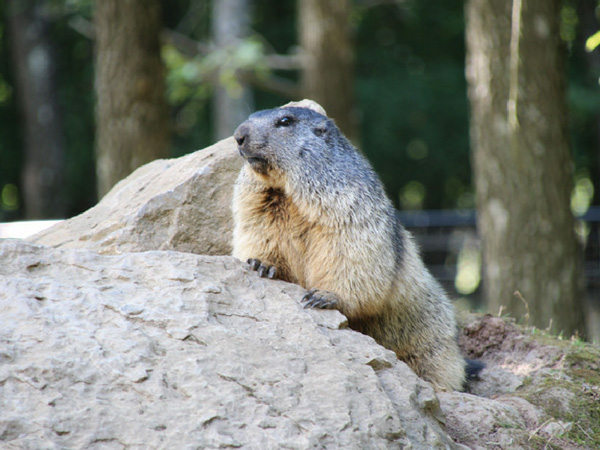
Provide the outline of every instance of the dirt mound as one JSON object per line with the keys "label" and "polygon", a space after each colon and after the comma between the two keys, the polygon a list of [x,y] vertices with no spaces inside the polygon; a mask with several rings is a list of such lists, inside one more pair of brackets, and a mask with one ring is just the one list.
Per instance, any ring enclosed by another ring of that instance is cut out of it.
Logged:
{"label": "dirt mound", "polygon": [[466,357],[482,360],[486,365],[479,379],[470,385],[470,394],[440,393],[440,402],[446,417],[446,429],[454,440],[471,448],[511,448],[600,449],[600,349],[576,339],[560,340],[534,328],[517,326],[512,319],[485,315],[470,317],[464,324],[459,340]]}

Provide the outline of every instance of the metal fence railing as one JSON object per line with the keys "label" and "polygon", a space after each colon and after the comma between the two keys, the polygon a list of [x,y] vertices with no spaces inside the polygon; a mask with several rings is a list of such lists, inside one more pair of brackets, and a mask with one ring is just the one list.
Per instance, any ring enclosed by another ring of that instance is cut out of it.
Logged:
{"label": "metal fence railing", "polygon": [[[398,212],[398,217],[403,224],[413,235],[420,248],[424,261],[432,273],[442,284],[449,293],[454,296],[468,296],[472,302],[476,303],[480,301],[481,291],[481,281],[472,292],[465,293],[457,287],[457,279],[461,274],[461,270],[475,270],[478,262],[478,270],[481,271],[480,259],[465,268],[461,260],[466,252],[480,252],[479,240],[476,228],[476,212],[472,210],[422,210],[424,211]],[[578,218],[578,226],[584,249],[584,269],[588,296],[591,300],[600,302],[600,207],[591,207],[584,215]]]}

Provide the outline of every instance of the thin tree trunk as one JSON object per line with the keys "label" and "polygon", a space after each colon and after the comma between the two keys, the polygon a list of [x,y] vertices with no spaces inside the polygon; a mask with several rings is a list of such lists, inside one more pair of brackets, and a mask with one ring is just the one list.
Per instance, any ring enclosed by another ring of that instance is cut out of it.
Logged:
{"label": "thin tree trunk", "polygon": [[[228,86],[220,79],[214,89],[213,106],[216,139],[221,139],[232,135],[239,124],[244,121],[254,108],[251,89],[245,82],[238,78],[233,86]],[[212,30],[214,43],[218,49],[231,49],[249,35],[249,0],[213,0]]]}
{"label": "thin tree trunk", "polygon": [[467,4],[467,74],[471,107],[471,126],[474,170],[478,207],[478,227],[484,243],[484,280],[489,311],[496,313],[500,308],[517,318],[529,316],[529,324],[568,335],[584,332],[583,312],[582,260],[574,232],[574,221],[569,204],[572,185],[565,94],[565,71],[559,29],[560,0],[470,0]]}
{"label": "thin tree trunk", "polygon": [[64,217],[66,213],[66,205],[62,191],[65,171],[64,150],[64,139],[61,114],[57,98],[55,54],[49,31],[49,23],[44,14],[45,2],[40,0],[27,2],[8,0],[9,31],[12,57],[15,70],[18,103],[23,117],[25,154],[24,167],[22,175],[22,185],[25,217],[29,219],[52,218]]}
{"label": "thin tree trunk", "polygon": [[97,125],[97,172],[99,197],[103,196],[111,187],[138,167],[157,158],[169,156],[169,125],[168,108],[165,97],[164,67],[160,55],[159,37],[161,29],[160,1],[156,0],[101,0],[96,2],[95,18],[97,40],[96,61]]}
{"label": "thin tree trunk", "polygon": [[300,41],[303,52],[302,90],[304,96],[320,103],[325,109],[330,117],[334,118],[341,130],[351,139],[356,141],[358,137],[354,91],[354,56],[349,19],[350,11],[350,0],[303,0],[299,2],[299,23]]}

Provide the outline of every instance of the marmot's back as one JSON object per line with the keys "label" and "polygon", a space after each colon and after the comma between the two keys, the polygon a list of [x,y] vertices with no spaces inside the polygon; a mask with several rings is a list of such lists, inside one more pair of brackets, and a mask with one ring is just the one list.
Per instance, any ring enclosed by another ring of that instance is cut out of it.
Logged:
{"label": "marmot's back", "polygon": [[237,129],[235,134],[241,156],[247,159],[235,185],[233,202],[234,226],[233,255],[251,264],[261,275],[297,283],[310,290],[304,298],[307,306],[338,309],[347,316],[351,327],[372,336],[376,341],[393,350],[421,376],[440,388],[460,389],[464,381],[464,362],[456,344],[456,325],[452,306],[439,285],[425,268],[408,233],[395,219],[395,210],[385,194],[382,184],[370,165],[314,103],[304,104],[310,107],[286,107],[255,113]]}

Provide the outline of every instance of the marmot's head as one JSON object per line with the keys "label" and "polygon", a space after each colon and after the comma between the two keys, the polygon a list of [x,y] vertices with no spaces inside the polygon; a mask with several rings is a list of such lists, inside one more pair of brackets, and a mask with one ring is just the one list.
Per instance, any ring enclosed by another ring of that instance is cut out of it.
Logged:
{"label": "marmot's head", "polygon": [[369,221],[372,208],[364,208],[363,205],[375,202],[383,209],[391,209],[391,204],[387,199],[380,181],[368,162],[344,136],[320,105],[308,100],[274,109],[261,111],[251,115],[234,133],[240,154],[247,162],[239,177],[259,179],[261,183],[249,184],[259,189],[266,187],[283,189],[298,205],[302,205],[304,213],[313,215],[311,220],[325,220],[326,214],[333,223]]}
{"label": "marmot's head", "polygon": [[313,109],[289,105],[275,109],[260,111],[253,114],[243,123],[238,127],[234,134],[240,154],[255,172],[265,177],[286,175],[318,165],[322,165],[332,160],[335,144],[339,139],[340,133],[333,121]]}

